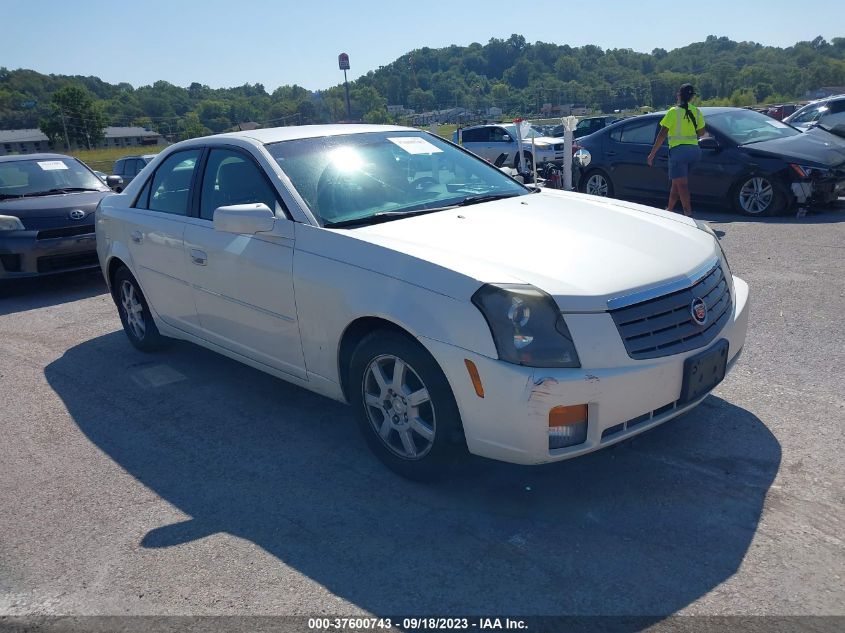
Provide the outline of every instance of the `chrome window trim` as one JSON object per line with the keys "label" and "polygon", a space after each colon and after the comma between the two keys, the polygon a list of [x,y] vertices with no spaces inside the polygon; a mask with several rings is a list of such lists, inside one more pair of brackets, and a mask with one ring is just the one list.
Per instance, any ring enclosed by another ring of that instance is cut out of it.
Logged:
{"label": "chrome window trim", "polygon": [[615,310],[653,299],[692,287],[719,266],[721,258],[715,257],[689,275],[681,279],[648,289],[608,300],[607,305],[609,310]]}

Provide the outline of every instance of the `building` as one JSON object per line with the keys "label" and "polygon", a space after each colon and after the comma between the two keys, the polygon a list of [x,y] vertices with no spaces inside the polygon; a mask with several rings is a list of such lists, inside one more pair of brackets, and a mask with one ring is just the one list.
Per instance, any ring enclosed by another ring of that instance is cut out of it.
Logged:
{"label": "building", "polygon": [[0,155],[19,154],[34,153],[51,151],[54,147],[49,142],[48,138],[39,129],[23,129],[19,130],[0,130]]}
{"label": "building", "polygon": [[[61,152],[68,150],[63,143],[51,143],[46,135],[38,129],[21,129],[19,130],[0,130],[0,155],[21,154],[56,151]],[[95,147],[131,147],[163,145],[168,143],[159,133],[140,127],[105,127],[104,132],[104,140]]]}
{"label": "building", "polygon": [[105,138],[102,144],[97,147],[124,147],[147,146],[162,145],[166,144],[165,139],[158,133],[142,127],[115,127],[109,126],[104,129]]}

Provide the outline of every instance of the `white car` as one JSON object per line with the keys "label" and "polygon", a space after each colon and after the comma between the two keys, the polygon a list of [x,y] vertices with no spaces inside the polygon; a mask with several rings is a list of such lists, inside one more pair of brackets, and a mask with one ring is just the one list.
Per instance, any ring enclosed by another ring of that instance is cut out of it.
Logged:
{"label": "white car", "polygon": [[[520,169],[521,164],[525,169],[531,169],[535,160],[537,164],[548,163],[562,164],[565,155],[563,139],[545,136],[537,129],[523,122],[521,136],[524,162],[520,158],[516,124],[488,124],[463,128],[460,132],[460,142],[463,147],[497,166],[506,166]],[[453,140],[458,141],[458,132],[454,133]]]}
{"label": "white car", "polygon": [[129,339],[139,350],[155,350],[166,336],[187,340],[354,407],[368,445],[387,465],[408,478],[435,476],[466,452],[509,462],[533,465],[571,458],[609,445],[656,426],[696,406],[718,384],[743,350],[748,316],[748,285],[732,275],[717,239],[704,223],[648,207],[558,191],[529,189],[478,158],[442,139],[408,127],[333,125],[265,129],[186,140],[166,149],[119,195],[106,197],[98,209],[96,227],[99,260]]}

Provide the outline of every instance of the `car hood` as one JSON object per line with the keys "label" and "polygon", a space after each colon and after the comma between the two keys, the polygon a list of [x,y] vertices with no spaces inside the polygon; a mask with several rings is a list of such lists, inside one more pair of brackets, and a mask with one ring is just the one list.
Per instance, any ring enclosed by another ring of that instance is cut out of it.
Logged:
{"label": "car hood", "polygon": [[[696,227],[693,221],[678,215],[632,203],[622,203],[585,195],[547,190],[539,193],[348,230],[350,236],[415,258],[458,273],[475,281],[468,289],[470,294],[482,283],[532,284],[553,296],[563,311],[605,311],[610,299],[681,280],[718,256],[717,246],[712,236]],[[439,292],[445,289],[430,287],[437,275],[406,280]],[[414,267],[400,265],[398,276],[413,276]]]}
{"label": "car hood", "polygon": [[758,142],[740,147],[751,155],[780,158],[792,162],[798,162],[811,163],[828,167],[835,167],[845,163],[845,140],[818,128],[812,128],[803,133],[785,138]]}
{"label": "car hood", "polygon": [[[0,200],[0,215],[9,215],[18,217],[27,229],[53,228],[57,226],[72,225],[83,223],[93,223],[93,214],[100,200],[112,192],[106,191],[93,191],[91,192],[77,192],[46,196]],[[77,220],[70,218],[70,211],[81,210],[85,215]]]}
{"label": "car hood", "polygon": [[[563,143],[562,137],[553,137],[544,136],[540,137],[534,137],[534,145],[551,145]],[[522,140],[523,144],[529,146],[532,144],[532,140],[529,138]]]}

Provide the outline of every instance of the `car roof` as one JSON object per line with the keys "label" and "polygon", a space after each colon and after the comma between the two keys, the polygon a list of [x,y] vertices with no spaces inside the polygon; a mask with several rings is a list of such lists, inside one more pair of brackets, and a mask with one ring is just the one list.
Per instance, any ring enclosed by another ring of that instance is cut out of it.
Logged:
{"label": "car roof", "polygon": [[268,128],[220,134],[212,137],[202,137],[206,139],[235,138],[250,139],[265,144],[289,140],[361,133],[393,131],[420,131],[415,128],[398,126],[365,124],[328,124],[324,125],[311,125]]}
{"label": "car roof", "polygon": [[32,154],[24,154],[0,156],[0,163],[5,162],[13,162],[25,160],[49,160],[66,159],[77,160],[72,157],[67,155],[52,153],[34,153]]}

